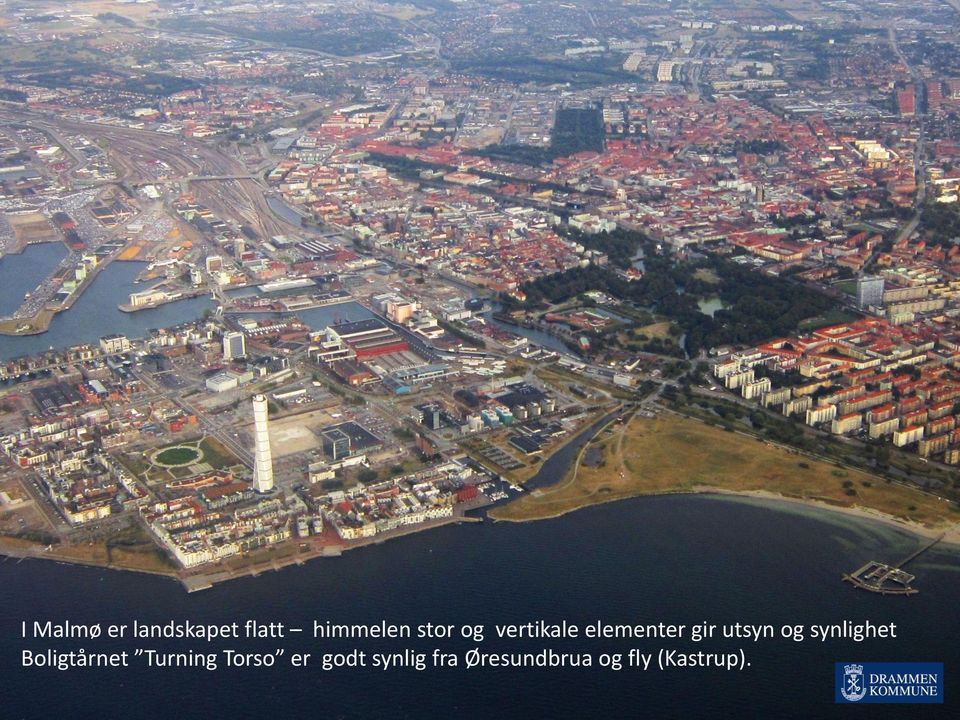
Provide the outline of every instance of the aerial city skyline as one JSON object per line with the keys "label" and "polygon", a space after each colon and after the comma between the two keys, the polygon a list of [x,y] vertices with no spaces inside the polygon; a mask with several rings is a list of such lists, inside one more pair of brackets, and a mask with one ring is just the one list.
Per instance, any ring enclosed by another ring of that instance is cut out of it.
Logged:
{"label": "aerial city skyline", "polygon": [[[8,41],[20,49],[5,61],[2,271],[9,274],[3,312],[5,486],[13,508],[40,488],[37,510],[9,513],[8,532],[36,537],[55,556],[99,523],[140,536],[142,552],[123,559],[207,583],[182,571],[234,558],[233,572],[253,572],[275,545],[292,548],[289,560],[378,535],[461,520],[467,510],[517,497],[494,516],[529,520],[584,505],[577,493],[523,497],[524,484],[558,448],[609,418],[625,442],[591,451],[575,477],[589,497],[604,486],[616,497],[697,487],[775,494],[881,513],[926,534],[951,533],[960,454],[954,336],[958,172],[953,165],[960,83],[945,28],[957,20],[949,5],[858,7],[857,21],[834,23],[835,11],[816,2],[789,10],[760,3],[709,6],[494,4],[490,33],[468,33],[479,5],[410,5],[386,13],[359,1],[335,11],[282,4],[256,13],[241,5],[176,3],[117,3],[117,12],[91,13],[85,3],[40,10],[8,3]],[[728,468],[710,458],[663,478],[631,468],[630,453],[649,459],[649,442],[722,444],[718,428],[772,440],[771,469],[799,450],[815,461],[806,477],[746,476],[747,443]],[[53,54],[46,75],[29,63],[46,48]],[[174,60],[167,44],[174,37],[183,49]],[[380,30],[358,32],[361,16]],[[159,538],[169,559],[150,550]]]}
{"label": "aerial city skyline", "polygon": [[[581,527],[577,553],[601,552],[625,518],[665,503],[662,521],[704,509],[699,530],[752,533],[776,519],[741,527],[721,519],[756,508],[817,519],[838,532],[802,530],[783,552],[805,568],[804,546],[836,541],[826,595],[886,612],[907,596],[937,608],[960,538],[960,8],[954,0],[673,0],[366,0],[247,3],[230,0],[7,0],[0,13],[0,555],[159,575],[190,599],[244,592],[269,571],[350,573],[379,568],[370,585],[404,586],[385,558],[444,562],[449,537],[476,564],[472,534],[509,555],[509,539]],[[685,559],[663,582],[715,585],[711,570],[686,557],[684,528],[658,553]],[[851,698],[870,656],[831,657]],[[771,568],[765,587],[794,588],[818,571],[788,577]],[[729,560],[762,569],[769,536],[755,538],[756,557]],[[621,596],[615,571],[596,591]],[[747,606],[760,612],[771,595],[760,593]]]}

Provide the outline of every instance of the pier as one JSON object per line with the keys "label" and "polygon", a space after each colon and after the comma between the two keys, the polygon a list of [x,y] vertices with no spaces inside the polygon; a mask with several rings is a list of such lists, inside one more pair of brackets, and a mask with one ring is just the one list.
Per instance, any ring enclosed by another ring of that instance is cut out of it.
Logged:
{"label": "pier", "polygon": [[208,291],[204,288],[191,288],[191,289],[169,292],[163,291],[166,293],[164,298],[153,301],[135,305],[128,303],[122,303],[117,306],[118,310],[125,313],[133,313],[144,310],[153,309],[168,304],[205,295]]}
{"label": "pier", "polygon": [[903,567],[925,552],[933,547],[943,539],[944,535],[940,535],[911,554],[894,566],[876,561],[870,561],[852,573],[843,575],[843,580],[852,583],[855,587],[880,594],[909,595],[915,594],[920,591],[912,586],[915,576],[905,571]]}

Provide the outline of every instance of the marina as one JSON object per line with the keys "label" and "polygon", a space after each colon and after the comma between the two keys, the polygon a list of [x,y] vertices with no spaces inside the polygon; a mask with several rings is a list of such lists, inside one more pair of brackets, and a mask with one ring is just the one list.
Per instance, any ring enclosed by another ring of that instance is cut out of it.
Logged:
{"label": "marina", "polygon": [[920,591],[912,585],[917,576],[903,570],[903,567],[940,542],[945,536],[941,535],[914,552],[896,565],[890,565],[875,561],[870,561],[852,573],[843,575],[843,580],[851,583],[857,588],[884,595],[913,595]]}

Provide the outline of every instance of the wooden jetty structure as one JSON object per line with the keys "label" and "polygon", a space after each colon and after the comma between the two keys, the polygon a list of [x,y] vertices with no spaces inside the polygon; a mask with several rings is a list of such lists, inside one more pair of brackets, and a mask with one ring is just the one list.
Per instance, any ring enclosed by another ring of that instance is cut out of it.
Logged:
{"label": "wooden jetty structure", "polygon": [[870,561],[852,573],[843,575],[843,580],[852,583],[855,587],[880,594],[907,595],[915,594],[920,591],[911,585],[916,577],[902,569],[906,565],[941,541],[945,535],[941,535],[914,552],[896,565],[891,565],[875,561]]}

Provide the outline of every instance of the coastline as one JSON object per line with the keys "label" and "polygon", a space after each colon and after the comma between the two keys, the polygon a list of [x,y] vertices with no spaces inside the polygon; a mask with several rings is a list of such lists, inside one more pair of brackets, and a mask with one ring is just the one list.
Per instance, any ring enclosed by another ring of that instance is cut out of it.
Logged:
{"label": "coastline", "polygon": [[18,563],[26,558],[112,570],[133,572],[169,578],[176,581],[190,594],[227,581],[243,577],[254,577],[269,571],[277,571],[293,565],[303,565],[318,558],[340,556],[343,552],[384,543],[406,536],[453,524],[484,522],[484,517],[465,515],[466,511],[481,509],[486,506],[481,504],[465,508],[449,517],[435,519],[422,524],[398,528],[369,538],[344,541],[334,544],[315,544],[308,551],[270,558],[234,568],[226,568],[221,565],[191,569],[171,568],[168,572],[61,555],[53,551],[47,552],[42,545],[22,545],[18,542],[8,542],[10,538],[0,538],[0,557],[16,559]]}
{"label": "coastline", "polygon": [[[51,307],[46,304],[31,316],[17,317],[13,315],[0,319],[0,336],[20,337],[43,334],[48,331],[53,318],[56,314],[67,307],[59,308]],[[59,237],[55,236],[37,240],[27,240],[22,238],[15,232],[15,241],[12,247],[8,247],[5,252],[0,253],[0,259],[8,255],[21,256],[29,246],[57,243],[65,244]],[[30,328],[21,332],[16,329],[25,325]]]}
{"label": "coastline", "polygon": [[[629,499],[670,495],[710,495],[745,501],[754,500],[766,505],[779,502],[819,511],[831,511],[862,520],[873,520],[923,539],[938,539],[943,544],[960,548],[960,513],[953,523],[950,519],[934,524],[927,524],[897,516],[869,506],[849,504],[842,500],[805,494],[793,494],[758,488],[737,490],[702,482],[679,488],[668,483],[657,489],[632,488],[612,493],[606,483],[587,495],[554,510],[537,507],[538,512],[511,516],[499,513],[496,507],[488,514],[494,522],[526,522],[558,518],[581,509]],[[583,444],[567,473],[546,488],[556,490],[576,483],[587,444]],[[623,433],[636,418],[636,413],[631,413],[624,424]],[[622,433],[619,440],[622,446],[625,437]],[[600,438],[601,429],[593,436]]]}
{"label": "coastline", "polygon": [[[56,315],[69,311],[82,297],[90,288],[103,271],[107,269],[113,262],[126,262],[114,256],[110,256],[95,267],[91,271],[63,303],[47,303],[31,316],[17,317],[12,316],[7,318],[0,319],[0,336],[21,337],[40,335],[49,331],[52,322]],[[30,328],[22,331],[16,329],[25,325]],[[176,299],[189,299],[185,297]]]}
{"label": "coastline", "polygon": [[2,537],[0,541],[0,557],[7,559],[16,559],[17,563],[27,559],[35,559],[71,565],[76,565],[128,572],[132,572],[176,579],[180,579],[176,570],[162,571],[112,563],[107,563],[66,555],[58,554],[54,551],[46,552],[46,546],[35,544],[20,544],[27,541],[18,541],[14,538]]}
{"label": "coastline", "polygon": [[852,517],[879,522],[921,538],[932,539],[943,535],[942,544],[960,547],[960,522],[949,526],[929,527],[922,524],[901,519],[873,509],[855,505],[851,506],[836,505],[812,498],[792,497],[771,491],[761,490],[738,491],[708,486],[699,486],[694,489],[652,493],[643,493],[607,498],[536,517],[528,518],[506,518],[490,517],[495,522],[525,523],[559,518],[580,510],[626,500],[655,497],[687,495],[721,496],[736,500],[762,500],[764,505],[772,505],[776,503],[787,503],[820,511],[834,512]]}
{"label": "coastline", "polygon": [[[485,503],[463,508],[452,516],[409,527],[400,528],[368,538],[347,541],[301,544],[299,551],[254,559],[231,568],[221,564],[190,569],[175,568],[165,571],[61,555],[42,546],[23,545],[0,538],[0,556],[42,559],[119,570],[126,570],[174,578],[189,594],[236,578],[252,576],[294,565],[303,565],[315,558],[337,556],[348,550],[378,544],[445,525],[466,522],[481,522],[487,517],[496,522],[531,522],[558,518],[578,510],[620,501],[668,495],[700,495],[722,497],[742,502],[754,501],[770,510],[785,510],[776,503],[788,503],[795,507],[804,507],[818,512],[833,511],[851,518],[873,521],[927,540],[938,539],[942,544],[960,548],[960,521],[950,524],[926,525],[860,505],[846,505],[823,498],[794,496],[764,489],[734,490],[706,484],[698,484],[686,489],[681,488],[631,492],[614,495],[593,494],[574,505],[528,517],[498,517],[498,504]],[[619,417],[624,418],[624,406],[619,405],[589,423],[560,446],[555,452],[524,485],[535,493],[543,478],[554,474],[552,466],[558,462],[571,463],[562,477],[568,481],[575,477],[590,441],[597,437]],[[465,510],[488,509],[482,516],[466,516]],[[625,427],[634,417],[634,411],[627,410]],[[545,487],[557,487],[553,481]],[[571,451],[576,453],[573,458],[567,457]]]}
{"label": "coastline", "polygon": [[[0,335],[14,337],[22,337],[42,334],[48,331],[53,318],[61,310],[55,310],[48,307],[44,307],[32,316],[19,318],[8,318],[0,321]],[[18,332],[16,328],[29,325],[29,329]]]}
{"label": "coastline", "polygon": [[256,577],[268,571],[277,571],[293,565],[303,565],[315,559],[326,557],[337,557],[347,551],[384,543],[406,536],[449,525],[468,523],[483,522],[483,518],[461,514],[455,514],[451,516],[428,521],[422,524],[397,528],[368,538],[344,541],[333,544],[316,545],[306,552],[298,552],[284,557],[274,558],[233,569],[214,566],[207,568],[199,567],[194,571],[181,571],[174,575],[187,592],[191,593],[210,588],[217,584],[242,577]]}
{"label": "coastline", "polygon": [[[316,558],[338,556],[349,550],[383,543],[405,536],[452,524],[485,522],[486,513],[480,516],[466,514],[478,510],[486,510],[497,503],[481,502],[467,503],[457,508],[452,516],[433,520],[420,524],[397,528],[368,538],[327,543],[310,543],[310,547],[292,553],[255,560],[237,567],[226,567],[222,564],[189,568],[173,568],[161,571],[129,565],[105,562],[60,554],[54,549],[48,551],[44,545],[31,544],[9,537],[0,537],[0,556],[21,559],[30,558],[116,570],[126,570],[173,578],[190,594],[236,578],[259,575],[270,570],[278,570],[293,565],[303,565]],[[549,460],[540,465],[537,474],[524,482],[536,481],[552,462],[563,462],[567,452],[576,449],[579,457],[588,441],[616,418],[624,410],[621,404],[594,419],[559,446]]]}
{"label": "coastline", "polygon": [[913,521],[905,520],[871,508],[855,505],[849,506],[835,505],[812,498],[798,498],[763,490],[745,491],[734,491],[707,487],[694,491],[699,494],[728,496],[741,499],[755,499],[770,502],[788,503],[821,511],[832,511],[852,517],[879,522],[921,538],[934,539],[942,536],[941,544],[960,547],[960,521],[951,525],[931,527]]}
{"label": "coastline", "polygon": [[533,518],[496,518],[488,514],[479,517],[462,514],[392,531],[379,536],[331,545],[316,545],[308,551],[270,559],[231,569],[218,566],[203,569],[159,571],[81,559],[44,551],[41,546],[19,546],[0,541],[0,556],[17,560],[34,559],[112,570],[140,573],[173,579],[188,593],[204,590],[227,581],[243,577],[256,577],[268,571],[277,571],[293,565],[302,565],[319,558],[340,556],[343,552],[384,543],[406,536],[448,525],[483,521],[487,516],[495,523],[526,523],[557,519],[580,510],[628,500],[668,496],[694,495],[720,497],[742,502],[759,501],[760,506],[772,511],[784,511],[776,504],[786,504],[819,512],[832,512],[861,520],[877,522],[920,539],[941,539],[939,544],[960,550],[960,522],[951,526],[931,527],[908,521],[862,506],[838,506],[812,498],[792,497],[765,490],[737,491],[707,486],[700,486],[695,489],[655,493],[645,493],[605,499]]}

